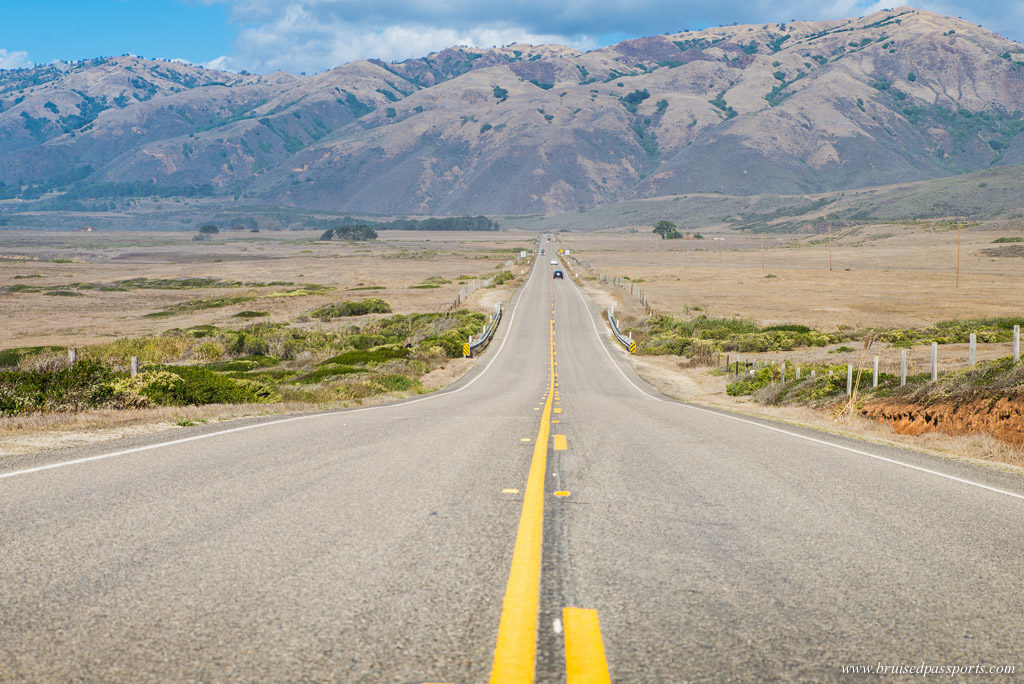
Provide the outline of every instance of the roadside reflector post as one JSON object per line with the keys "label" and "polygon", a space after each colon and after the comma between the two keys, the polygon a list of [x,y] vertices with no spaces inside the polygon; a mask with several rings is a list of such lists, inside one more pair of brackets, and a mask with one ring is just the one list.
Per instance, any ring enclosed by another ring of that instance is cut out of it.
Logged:
{"label": "roadside reflector post", "polygon": [[907,364],[907,353],[906,349],[900,349],[900,387],[905,386],[906,382]]}
{"label": "roadside reflector post", "polygon": [[800,365],[796,365],[796,379],[800,381],[802,374],[802,368]]}
{"label": "roadside reflector post", "polygon": [[853,368],[852,364],[848,364],[847,367],[846,393],[848,396],[852,395],[853,375]]}
{"label": "roadside reflector post", "polygon": [[875,388],[878,386],[879,362],[879,356],[875,355],[873,359],[873,364],[872,387]]}
{"label": "roadside reflector post", "polygon": [[973,368],[976,364],[976,333],[971,333],[969,339],[969,366]]}
{"label": "roadside reflector post", "polygon": [[931,381],[933,382],[937,381],[937,366],[938,346],[936,342],[931,342]]}
{"label": "roadside reflector post", "polygon": [[68,348],[68,356],[69,364],[73,366],[77,361],[77,348]]}
{"label": "roadside reflector post", "polygon": [[139,370],[139,361],[137,356],[133,356],[130,361],[131,365],[131,375],[134,376],[138,374]]}
{"label": "roadside reflector post", "polygon": [[1020,325],[1013,325],[1013,362],[1015,363],[1019,361],[1020,357]]}

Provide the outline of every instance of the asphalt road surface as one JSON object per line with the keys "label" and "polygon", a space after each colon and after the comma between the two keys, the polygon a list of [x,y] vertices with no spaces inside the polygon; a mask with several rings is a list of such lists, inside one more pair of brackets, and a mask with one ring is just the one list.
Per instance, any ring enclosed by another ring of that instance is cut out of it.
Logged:
{"label": "asphalt road surface", "polygon": [[1017,475],[678,403],[660,396],[634,375],[595,307],[570,280],[552,280],[548,258],[541,258],[474,370],[446,391],[375,408],[202,426],[113,444],[0,462],[0,681],[139,681],[546,682],[824,681],[862,678],[844,667],[904,667],[892,680],[923,678],[905,671],[912,667],[1012,667],[1024,675],[1024,485]]}

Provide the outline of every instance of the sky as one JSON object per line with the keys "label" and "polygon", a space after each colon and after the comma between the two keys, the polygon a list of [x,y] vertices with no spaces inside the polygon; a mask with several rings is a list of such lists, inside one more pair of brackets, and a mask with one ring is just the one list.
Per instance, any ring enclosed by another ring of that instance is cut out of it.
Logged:
{"label": "sky", "polygon": [[[514,43],[556,43],[587,51],[626,39],[718,25],[830,19],[864,15],[895,4],[870,0],[568,0],[553,3],[549,0],[195,0],[51,0],[31,2],[5,0],[0,25],[0,69],[129,53],[149,58],[176,59],[230,71],[317,73],[357,59],[372,58],[394,61],[422,56],[454,45],[489,47]],[[920,0],[915,7],[963,18],[1024,43],[1024,0]]]}

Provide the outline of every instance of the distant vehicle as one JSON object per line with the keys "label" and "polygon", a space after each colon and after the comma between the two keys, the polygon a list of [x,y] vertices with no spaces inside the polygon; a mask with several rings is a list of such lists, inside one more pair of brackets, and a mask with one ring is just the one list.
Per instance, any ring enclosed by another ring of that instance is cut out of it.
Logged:
{"label": "distant vehicle", "polygon": [[564,276],[563,271],[559,270],[555,270],[553,273],[553,278],[556,279],[564,279]]}
{"label": "distant vehicle", "polygon": [[551,259],[550,262],[551,265],[558,265],[558,260],[556,259]]}

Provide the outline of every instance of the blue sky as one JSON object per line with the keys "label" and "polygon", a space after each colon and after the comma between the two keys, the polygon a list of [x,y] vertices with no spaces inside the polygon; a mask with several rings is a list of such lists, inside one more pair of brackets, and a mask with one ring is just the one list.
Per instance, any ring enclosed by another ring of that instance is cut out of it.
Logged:
{"label": "blue sky", "polygon": [[[396,60],[419,56],[453,45],[493,46],[517,42],[555,42],[583,49],[599,47],[625,38],[735,23],[761,23],[799,19],[827,19],[862,15],[895,3],[864,0],[563,0],[559,4],[544,0],[296,0],[52,0],[39,2],[6,0],[0,23],[0,68],[16,68],[38,63],[131,53],[147,57],[179,59],[218,68],[266,73],[278,70],[315,73],[355,59],[373,57]],[[1024,0],[997,0],[981,3],[964,0],[923,0],[914,6],[971,20],[1017,41],[1024,40]]]}

